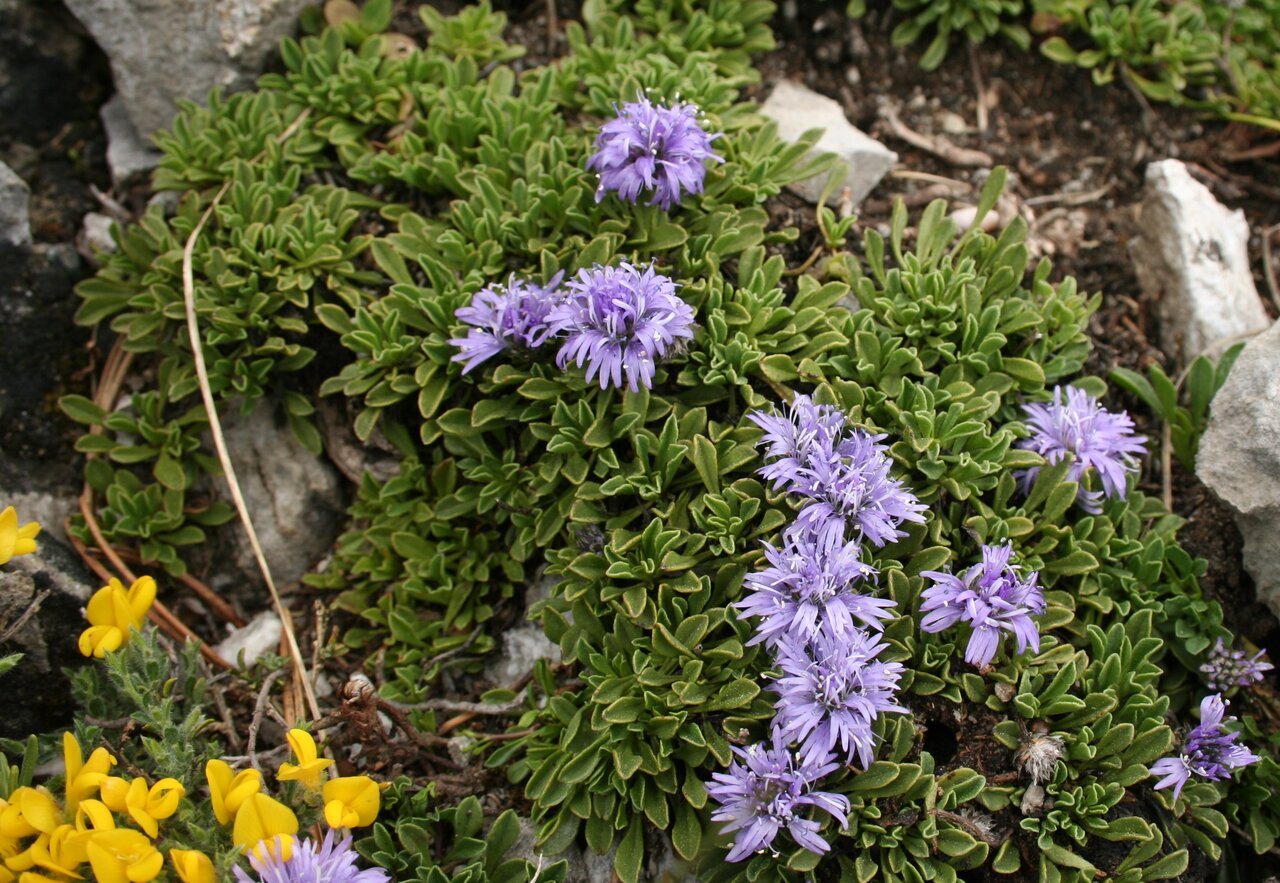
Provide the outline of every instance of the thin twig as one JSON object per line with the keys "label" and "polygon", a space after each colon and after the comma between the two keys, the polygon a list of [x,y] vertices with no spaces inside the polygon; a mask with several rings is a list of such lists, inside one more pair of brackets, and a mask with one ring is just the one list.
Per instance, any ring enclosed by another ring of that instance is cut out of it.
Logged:
{"label": "thin twig", "polygon": [[960,147],[954,144],[943,136],[927,136],[911,129],[899,118],[895,109],[889,103],[883,103],[879,109],[879,114],[891,135],[954,165],[971,167],[990,168],[995,164],[993,158],[984,151]]}
{"label": "thin twig", "polygon": [[557,47],[558,33],[558,15],[556,5],[556,0],[545,0],[547,15],[547,44],[548,52],[551,56],[555,56]]}
{"label": "thin twig", "polygon": [[796,268],[785,270],[782,275],[785,277],[790,277],[802,275],[810,269],[822,254],[824,250],[824,245],[820,244],[813,249],[813,250],[803,263]]}
{"label": "thin twig", "polygon": [[34,597],[27,607],[15,622],[7,627],[0,635],[0,644],[6,642],[24,626],[39,610],[44,600],[48,598],[51,593],[51,589],[43,589]]}
{"label": "thin twig", "polygon": [[895,168],[888,173],[890,177],[918,180],[947,185],[954,190],[968,191],[972,189],[970,184],[961,180],[918,170],[903,168]]}
{"label": "thin twig", "polygon": [[989,120],[986,104],[986,91],[976,46],[972,41],[966,41],[971,72],[976,93],[976,109],[977,131],[983,135],[987,132]]}
{"label": "thin twig", "polygon": [[1003,841],[970,820],[961,815],[942,809],[937,808],[928,810],[929,814],[962,828],[976,838],[993,847],[1000,845]]}
{"label": "thin twig", "polygon": [[499,704],[491,704],[441,699],[431,699],[418,703],[407,704],[390,702],[390,700],[380,700],[406,711],[427,710],[466,713],[477,715],[503,715],[510,714],[520,709],[527,696],[527,688],[520,690],[512,700]]}
{"label": "thin twig", "polygon": [[1273,303],[1280,311],[1280,287],[1277,283],[1276,275],[1273,264],[1273,257],[1271,241],[1275,234],[1280,231],[1280,224],[1276,224],[1264,231],[1262,237],[1264,277]]}
{"label": "thin twig", "polygon": [[[306,667],[299,647],[289,611],[280,597],[244,499],[221,427],[203,353],[203,344],[198,323],[195,300],[193,258],[196,241],[233,182],[230,177],[217,191],[184,243],[181,268],[183,293],[189,342],[202,398],[215,448],[235,506],[281,622],[295,677],[300,684],[313,719],[321,717],[313,686],[307,677]],[[294,134],[310,114],[307,108],[274,141],[281,144]]]}
{"label": "thin twig", "polygon": [[1167,511],[1173,512],[1172,473],[1172,455],[1171,424],[1167,421],[1162,421],[1162,440],[1161,458],[1162,480],[1162,496]]}
{"label": "thin twig", "polygon": [[202,663],[206,681],[215,706],[225,727],[225,732],[232,749],[239,751],[242,747],[242,741],[224,696],[223,690],[217,687],[214,682],[214,677],[211,671]]}
{"label": "thin twig", "polygon": [[271,688],[277,680],[289,671],[285,667],[273,671],[267,675],[259,692],[247,734],[246,747],[246,754],[252,766],[261,772],[262,768],[256,755],[256,745],[257,737],[266,708]]}
{"label": "thin twig", "polygon": [[1115,182],[1110,182],[1092,191],[1076,192],[1063,192],[1032,197],[1023,200],[1024,204],[1031,207],[1050,204],[1059,203],[1070,206],[1079,206],[1093,202],[1105,195],[1113,188]]}

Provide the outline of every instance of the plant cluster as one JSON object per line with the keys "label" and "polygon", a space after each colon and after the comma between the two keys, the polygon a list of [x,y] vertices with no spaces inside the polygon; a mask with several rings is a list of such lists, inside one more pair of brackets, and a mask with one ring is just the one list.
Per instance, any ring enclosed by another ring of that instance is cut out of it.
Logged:
{"label": "plant cluster", "polygon": [[[896,46],[915,43],[926,32],[933,34],[919,61],[924,69],[933,70],[944,60],[954,35],[963,34],[972,45],[1000,34],[1024,50],[1030,48],[1033,34],[1044,37],[1039,49],[1052,60],[1089,69],[1095,84],[1109,83],[1118,76],[1153,100],[1193,106],[1230,118],[1273,128],[1280,126],[1280,44],[1274,24],[1280,13],[1276,0],[1175,0],[949,0],[893,0],[892,6],[904,16],[890,35]],[[867,0],[849,0],[847,15],[858,18],[867,12]]]}
{"label": "plant cluster", "polygon": [[[195,251],[197,313],[220,407],[274,406],[318,450],[320,435],[309,421],[314,394],[336,397],[351,416],[351,432],[400,458],[396,474],[361,479],[349,528],[325,568],[306,583],[331,595],[351,623],[332,653],[379,654],[386,697],[418,701],[448,670],[476,673],[522,593],[543,571],[553,579],[530,613],[561,650],[562,664],[535,667],[531,691],[510,732],[481,751],[525,795],[540,851],[549,857],[583,841],[634,883],[668,837],[671,850],[708,880],[954,880],[978,866],[1013,878],[1080,883],[1169,879],[1186,869],[1194,851],[1220,859],[1229,825],[1248,831],[1260,851],[1280,833],[1280,766],[1253,681],[1231,687],[1240,719],[1229,737],[1203,728],[1175,759],[1232,738],[1260,759],[1219,780],[1191,777],[1177,794],[1151,788],[1203,691],[1201,665],[1232,637],[1196,581],[1203,569],[1176,542],[1179,519],[1131,485],[1139,451],[1101,404],[1106,383],[1079,375],[1090,349],[1085,326],[1098,301],[1029,261],[1025,225],[960,232],[940,201],[910,218],[899,205],[885,235],[864,234],[860,261],[847,241],[852,224],[819,207],[824,253],[810,268],[788,269],[797,231],[772,228],[765,205],[790,182],[827,171],[832,159],[806,160],[818,133],[786,146],[738,91],[754,77],[750,52],[768,47],[770,3],[592,0],[566,25],[567,52],[551,66],[511,66],[520,53],[487,3],[448,17],[426,9],[427,46],[386,35],[390,3],[371,0],[359,15],[282,47],[283,72],[263,77],[259,91],[188,107],[162,140],[158,185],[182,195],[173,216],[157,209],[120,234],[121,253],[81,288],[86,322],[105,320],[143,371],[128,405],[108,415],[71,399],[65,407],[102,430],[84,443],[105,531],[113,507],[137,520],[154,495],[156,536],[106,531],[160,567],[173,563],[147,539],[175,549],[202,507],[180,497],[213,471],[204,464],[179,276],[180,247],[219,187],[228,185]],[[405,782],[389,790],[382,818],[358,846],[396,880],[556,880],[563,870],[508,856],[519,831],[514,815],[501,814],[488,829],[477,801],[432,806]],[[202,733],[201,684],[137,637],[105,654],[111,685],[85,673],[79,694],[94,718],[143,717],[152,736],[139,769],[166,771],[192,791],[215,749]],[[810,642],[825,656],[861,635],[862,665],[830,665],[832,683],[870,672],[897,693],[837,726],[784,710],[819,697]],[[768,794],[788,806],[734,844],[714,817],[706,782],[738,782],[718,818],[741,831]],[[813,409],[839,456],[802,458],[800,423],[774,416],[782,404]],[[642,155],[612,149],[619,130],[649,125],[665,112],[676,136],[645,143],[674,180]],[[208,850],[220,829],[204,809],[185,844]],[[185,703],[147,703],[149,685],[173,680]],[[1109,441],[1100,451],[1074,430],[1083,412]],[[1005,183],[992,173],[975,216],[984,217]],[[303,861],[345,853],[333,841],[307,844]],[[295,736],[301,777],[319,761]],[[783,855],[754,854],[763,845],[800,847]]]}

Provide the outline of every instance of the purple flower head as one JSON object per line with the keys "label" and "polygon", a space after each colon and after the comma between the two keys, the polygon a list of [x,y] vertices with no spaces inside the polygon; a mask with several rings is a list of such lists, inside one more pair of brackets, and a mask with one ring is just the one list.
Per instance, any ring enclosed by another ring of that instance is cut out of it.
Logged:
{"label": "purple flower head", "polygon": [[237,883],[391,883],[391,875],[379,868],[361,870],[355,865],[359,856],[351,846],[352,838],[350,833],[338,843],[334,844],[334,832],[331,828],[318,848],[314,839],[307,839],[295,844],[290,859],[281,861],[274,855],[263,860],[253,853],[249,860],[257,875],[256,879],[237,866],[234,870]]}
{"label": "purple flower head", "polygon": [[677,340],[693,339],[694,310],[676,294],[676,283],[649,266],[640,269],[624,262],[616,267],[597,266],[582,269],[567,285],[568,295],[546,318],[554,334],[568,334],[556,358],[562,368],[572,361],[578,366],[587,365],[586,378],[589,383],[598,373],[601,388],[621,387],[624,372],[629,389],[651,388],[657,362]]}
{"label": "purple flower head", "polygon": [[1200,671],[1205,675],[1209,688],[1216,692],[1222,692],[1237,686],[1247,686],[1263,681],[1266,672],[1274,668],[1273,664],[1261,660],[1266,651],[1260,650],[1250,658],[1243,650],[1230,650],[1219,637],[1215,646],[1209,653],[1207,661],[1200,667]]}
{"label": "purple flower head", "polygon": [[786,639],[778,645],[778,664],[783,673],[772,688],[779,694],[774,725],[784,739],[800,741],[799,754],[806,763],[816,763],[834,751],[843,762],[850,763],[856,754],[864,770],[874,761],[875,738],[872,726],[878,714],[908,711],[895,701],[895,693],[903,668],[901,664],[880,662],[877,657],[887,646],[863,630],[855,630],[847,640],[836,640],[821,632],[810,642]]}
{"label": "purple flower head", "polygon": [[450,361],[464,361],[463,375],[505,349],[533,350],[542,345],[552,333],[547,317],[562,297],[557,289],[564,275],[562,271],[555,275],[546,286],[540,286],[511,276],[507,284],[487,287],[477,292],[469,305],[456,310],[455,317],[471,326],[465,338],[452,339],[448,342],[461,350]]}
{"label": "purple flower head", "polygon": [[748,416],[766,432],[760,442],[771,462],[759,471],[777,489],[784,489],[809,501],[800,509],[793,530],[810,532],[825,542],[843,542],[850,534],[880,547],[907,534],[898,527],[903,521],[924,522],[924,507],[900,480],[889,477],[891,462],[885,446],[878,443],[886,436],[872,435],[860,429],[848,427],[846,416],[830,405],[816,405],[806,396],[797,394],[787,417],[756,412]]}
{"label": "purple flower head", "polygon": [[921,629],[928,632],[940,632],[960,622],[967,622],[973,630],[966,649],[965,661],[982,669],[995,657],[1006,631],[1014,634],[1019,654],[1029,647],[1038,652],[1040,642],[1038,628],[1030,615],[1043,613],[1046,607],[1042,592],[1036,583],[1038,574],[1034,572],[1024,579],[1019,574],[1020,567],[1009,564],[1013,549],[1010,544],[982,547],[982,563],[973,565],[959,577],[946,572],[924,571],[921,575],[935,581],[935,585],[926,588],[922,596],[921,612],[927,614],[921,621]]}
{"label": "purple flower head", "polygon": [[[1146,453],[1144,436],[1135,435],[1133,420],[1125,413],[1114,414],[1101,407],[1096,399],[1080,389],[1070,386],[1064,387],[1055,387],[1053,401],[1043,404],[1029,404],[1024,407],[1032,436],[1018,442],[1018,447],[1038,452],[1051,464],[1059,463],[1069,452],[1075,458],[1067,474],[1069,480],[1082,483],[1077,502],[1087,513],[1100,513],[1102,497],[1126,497],[1126,474],[1138,468],[1137,457]],[[1024,493],[1029,491],[1039,472],[1038,467],[1022,471],[1018,476]],[[1084,478],[1091,470],[1097,474],[1103,490],[1089,490],[1084,487]]]}
{"label": "purple flower head", "polygon": [[712,152],[711,142],[721,134],[708,135],[697,120],[697,108],[690,104],[677,103],[670,108],[653,104],[644,94],[638,94],[637,101],[627,103],[617,112],[618,116],[603,126],[595,144],[597,151],[588,159],[587,168],[599,172],[600,180],[595,199],[600,203],[608,191],[615,191],[623,201],[636,203],[642,191],[654,191],[649,205],[659,205],[664,211],[681,201],[682,192],[701,193],[706,172],[705,159],[723,162],[723,158]]}
{"label": "purple flower head", "polygon": [[802,641],[812,639],[821,631],[839,640],[849,640],[857,629],[856,621],[869,628],[881,630],[884,620],[890,620],[895,602],[857,593],[854,584],[875,575],[875,570],[860,560],[858,543],[823,540],[808,533],[787,534],[781,549],[765,544],[765,553],[769,566],[746,577],[746,585],[752,592],[734,605],[746,615],[763,617],[755,636],[748,644],[766,643],[773,647],[786,635]]}
{"label": "purple flower head", "polygon": [[1160,759],[1150,767],[1151,774],[1162,777],[1153,788],[1160,789],[1173,785],[1175,800],[1193,774],[1212,781],[1229,779],[1233,770],[1253,763],[1261,759],[1246,747],[1234,743],[1240,733],[1225,730],[1224,722],[1236,719],[1225,715],[1227,703],[1219,694],[1211,694],[1202,700],[1200,708],[1201,722],[1188,733],[1181,755]]}
{"label": "purple flower head", "polygon": [[820,855],[831,848],[818,834],[820,823],[797,815],[804,806],[813,806],[829,813],[843,826],[847,825],[848,799],[841,795],[811,790],[815,781],[839,768],[838,764],[825,757],[817,763],[799,763],[775,729],[771,745],[759,742],[744,749],[735,746],[731,749],[737,756],[726,773],[716,773],[707,787],[708,795],[722,806],[712,814],[712,820],[727,822],[725,833],[737,831],[733,847],[727,856],[727,861],[736,862],[769,848],[784,826],[800,846]]}
{"label": "purple flower head", "polygon": [[847,424],[844,413],[832,405],[816,405],[808,395],[799,394],[793,399],[788,414],[769,414],[759,411],[752,412],[747,416],[765,432],[758,444],[766,449],[766,457],[771,461],[759,470],[762,477],[772,482],[774,489],[788,488],[804,482],[810,462],[815,458],[828,457],[838,446]]}

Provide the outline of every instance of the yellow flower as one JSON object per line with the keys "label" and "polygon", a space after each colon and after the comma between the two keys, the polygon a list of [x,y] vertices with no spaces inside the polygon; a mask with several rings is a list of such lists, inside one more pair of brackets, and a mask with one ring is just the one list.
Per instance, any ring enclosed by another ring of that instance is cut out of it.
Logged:
{"label": "yellow flower", "polygon": [[35,865],[59,875],[78,877],[76,869],[87,860],[87,844],[94,834],[77,830],[69,824],[59,825],[50,835],[42,835],[32,847],[32,858]]}
{"label": "yellow flower", "polygon": [[268,840],[261,841],[247,851],[261,862],[271,861],[274,863],[287,862],[291,859],[297,838],[291,835],[282,834]]}
{"label": "yellow flower", "polygon": [[151,839],[158,836],[158,820],[170,817],[176,812],[180,799],[185,793],[185,788],[174,778],[162,779],[148,789],[146,781],[141,777],[128,781],[118,777],[104,777],[101,786],[102,802],[111,810],[127,814]]}
{"label": "yellow flower", "polygon": [[61,811],[56,802],[46,790],[23,786],[16,789],[10,796],[7,804],[0,813],[0,834],[9,837],[20,838],[39,833],[45,834],[52,833],[61,822]]}
{"label": "yellow flower", "polygon": [[169,856],[178,876],[183,883],[215,883],[215,873],[211,859],[202,852],[195,850],[187,850],[174,848],[170,850]]}
{"label": "yellow flower", "polygon": [[75,823],[77,830],[90,832],[97,831],[112,830],[116,828],[115,821],[109,809],[102,801],[95,799],[83,799],[77,807]]}
{"label": "yellow flower", "polygon": [[127,591],[118,579],[113,578],[92,596],[86,608],[86,616],[91,626],[80,635],[79,650],[83,655],[103,658],[107,652],[112,652],[128,641],[131,629],[141,629],[147,613],[155,600],[157,590],[155,580],[148,575],[136,580]]}
{"label": "yellow flower", "polygon": [[285,851],[283,858],[287,859],[292,849],[293,835],[297,833],[299,825],[296,815],[290,808],[266,794],[254,793],[236,811],[232,834],[234,844],[247,851],[251,850],[260,853],[259,845],[266,841],[274,841],[277,836],[284,836],[282,847]]}
{"label": "yellow flower", "polygon": [[66,772],[64,809],[68,815],[75,813],[80,801],[89,797],[96,792],[112,767],[116,764],[116,760],[105,748],[99,747],[92,752],[87,763],[83,759],[82,748],[73,734],[69,730],[63,736],[64,762]]}
{"label": "yellow flower", "polygon": [[293,780],[302,782],[307,788],[313,791],[319,790],[321,777],[324,770],[334,764],[333,760],[319,757],[314,739],[308,732],[296,728],[290,730],[287,736],[287,740],[298,762],[297,766],[287,762],[281,764],[277,776],[282,781]]}
{"label": "yellow flower", "polygon": [[380,787],[375,781],[366,776],[333,778],[323,786],[324,812],[326,821],[331,828],[347,828],[368,826],[376,819],[380,806]]}
{"label": "yellow flower", "polygon": [[163,870],[163,857],[146,836],[128,828],[93,833],[87,847],[88,858],[97,883],[146,883],[155,879]]}
{"label": "yellow flower", "polygon": [[14,556],[37,552],[36,538],[42,527],[33,521],[19,527],[17,513],[11,505],[0,512],[0,564],[8,563]]}
{"label": "yellow flower", "polygon": [[252,795],[258,793],[262,786],[262,774],[258,770],[247,769],[235,774],[225,761],[215,759],[206,763],[206,776],[210,790],[210,799],[216,818],[220,824],[225,825],[230,823],[243,803]]}

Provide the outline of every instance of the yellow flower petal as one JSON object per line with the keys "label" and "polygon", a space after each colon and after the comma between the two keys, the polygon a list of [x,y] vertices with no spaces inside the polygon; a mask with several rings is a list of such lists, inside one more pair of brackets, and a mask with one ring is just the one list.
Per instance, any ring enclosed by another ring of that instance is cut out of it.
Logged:
{"label": "yellow flower petal", "polygon": [[287,862],[292,857],[297,838],[291,835],[282,834],[268,840],[263,840],[247,851],[260,861]]}
{"label": "yellow flower petal", "polygon": [[0,512],[0,564],[8,563],[14,556],[36,552],[37,548],[34,538],[40,532],[40,526],[33,521],[19,527],[17,513],[10,505]]}
{"label": "yellow flower petal", "polygon": [[82,655],[87,657],[104,658],[107,652],[113,652],[125,643],[125,633],[114,626],[106,625],[94,625],[85,630],[79,637],[78,648]]}
{"label": "yellow flower petal", "polygon": [[[112,811],[124,813],[128,807],[130,790],[133,786],[133,782],[124,778],[115,776],[104,777],[100,785],[100,796],[103,803]],[[140,783],[145,794],[145,782],[141,780],[132,780]]]}
{"label": "yellow flower petal", "polygon": [[88,842],[87,853],[97,883],[146,883],[159,875],[163,867],[163,857],[143,834],[130,829],[118,829],[95,833]]}
{"label": "yellow flower petal", "polygon": [[372,824],[379,812],[381,790],[376,782],[368,776],[336,777],[324,784],[325,817],[330,827],[363,827]]}
{"label": "yellow flower petal", "polygon": [[157,586],[153,577],[144,575],[136,580],[129,589],[127,595],[128,606],[132,617],[130,621],[134,628],[141,629],[147,614],[157,597]]}
{"label": "yellow flower petal", "polygon": [[211,859],[201,851],[178,849],[170,849],[169,857],[180,880],[184,883],[216,883],[214,869]]}
{"label": "yellow flower petal", "polygon": [[154,819],[165,819],[171,817],[176,811],[182,798],[185,794],[185,787],[177,780],[173,778],[164,778],[155,783],[151,788],[148,794],[146,803],[147,811]]}
{"label": "yellow flower petal", "polygon": [[101,831],[115,829],[116,825],[110,810],[102,801],[94,799],[86,799],[81,801],[77,808],[75,825],[79,831]]}
{"label": "yellow flower petal", "polygon": [[206,776],[210,789],[210,799],[216,817],[219,823],[225,825],[231,822],[239,808],[251,795],[260,791],[262,786],[262,775],[258,770],[248,769],[236,774],[226,762],[221,760],[211,760],[206,765]]}
{"label": "yellow flower petal", "polygon": [[92,626],[117,626],[115,614],[115,596],[124,594],[124,587],[117,578],[111,578],[107,585],[100,588],[92,595],[86,607],[86,617]]}
{"label": "yellow flower petal", "polygon": [[270,840],[281,834],[294,835],[298,830],[298,820],[293,811],[282,803],[262,793],[254,793],[241,805],[236,813],[233,828],[233,842],[243,849],[248,850],[265,840]]}
{"label": "yellow flower petal", "polygon": [[319,790],[323,771],[335,762],[320,756],[312,735],[302,729],[294,728],[287,735],[287,740],[298,762],[297,766],[287,762],[281,764],[276,777],[283,781],[293,780],[302,782],[307,788],[313,791]]}

